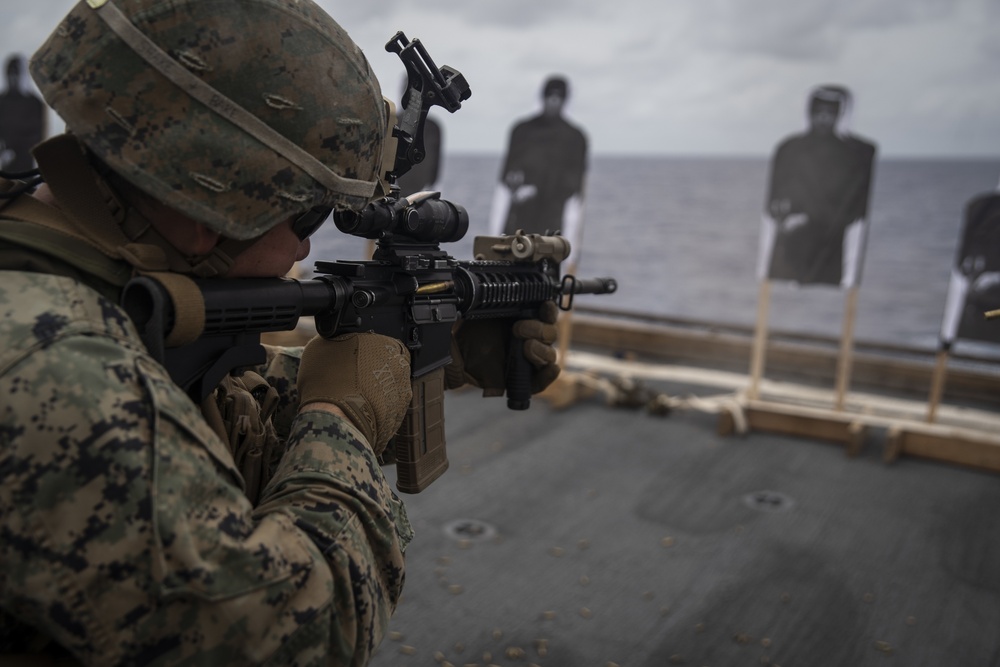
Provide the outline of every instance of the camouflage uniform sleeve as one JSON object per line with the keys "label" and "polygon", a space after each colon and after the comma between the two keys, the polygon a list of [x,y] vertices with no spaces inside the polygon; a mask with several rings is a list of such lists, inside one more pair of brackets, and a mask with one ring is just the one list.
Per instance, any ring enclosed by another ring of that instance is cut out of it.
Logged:
{"label": "camouflage uniform sleeve", "polygon": [[372,451],[352,425],[337,416],[321,411],[304,411],[294,422],[287,449],[277,470],[263,493],[254,515],[261,518],[276,513],[291,516],[295,526],[308,535],[327,561],[335,582],[350,582],[350,586],[340,585],[332,589],[334,618],[341,628],[334,636],[339,643],[326,649],[330,656],[364,656],[356,664],[364,664],[381,641],[402,590],[404,573],[403,551],[412,537],[404,506],[391,490]]}
{"label": "camouflage uniform sleeve", "polygon": [[297,414],[299,400],[296,382],[303,346],[287,347],[264,345],[266,353],[266,363],[255,370],[279,393],[279,403],[273,415],[272,420],[279,438],[286,440],[290,434],[292,424]]}
{"label": "camouflage uniform sleeve", "polygon": [[290,665],[364,665],[381,639],[403,583],[403,549],[411,534],[403,507],[393,495],[372,454],[349,425],[330,414],[308,412],[291,422],[288,450],[256,510],[245,497],[229,451],[202,419],[199,411],[159,365],[121,340],[105,335],[64,335],[53,321],[29,354],[0,373],[0,608],[47,635],[88,665],[135,664],[162,666],[189,664]]}
{"label": "camouflage uniform sleeve", "polygon": [[347,638],[353,630],[369,652],[377,646],[400,594],[403,582],[403,551],[413,535],[402,503],[388,485],[375,456],[361,434],[348,422],[323,411],[308,411],[297,415],[299,401],[296,382],[303,347],[266,346],[267,364],[258,371],[279,392],[280,402],[273,418],[278,434],[286,443],[286,453],[261,497],[256,514],[262,516],[275,511],[292,513],[297,526],[320,548],[333,570],[335,580],[352,581],[355,591],[334,591],[337,618],[352,621],[340,634]]}

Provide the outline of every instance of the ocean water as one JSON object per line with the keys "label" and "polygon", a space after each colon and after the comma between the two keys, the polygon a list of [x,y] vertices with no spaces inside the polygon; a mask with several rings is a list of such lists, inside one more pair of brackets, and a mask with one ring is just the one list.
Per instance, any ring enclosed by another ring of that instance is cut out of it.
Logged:
{"label": "ocean water", "polygon": [[[581,296],[580,304],[623,311],[752,326],[756,320],[759,284],[755,277],[762,207],[769,171],[768,158],[594,156],[588,172],[582,247],[577,273],[582,277],[611,275],[617,279],[620,291],[610,296]],[[997,189],[1000,173],[1000,160],[943,160],[887,159],[877,161],[870,205],[870,227],[854,328],[855,340],[932,349],[936,348],[951,268],[961,232],[965,204],[976,195]],[[500,164],[499,155],[446,155],[439,187],[442,197],[465,206],[470,216],[470,230],[465,239],[444,246],[457,259],[471,259],[472,237],[487,233],[488,216]],[[845,293],[835,288],[772,283],[768,323],[771,330],[840,336],[845,308]],[[319,259],[363,259],[367,241],[343,235],[330,223],[318,232],[307,264]]]}

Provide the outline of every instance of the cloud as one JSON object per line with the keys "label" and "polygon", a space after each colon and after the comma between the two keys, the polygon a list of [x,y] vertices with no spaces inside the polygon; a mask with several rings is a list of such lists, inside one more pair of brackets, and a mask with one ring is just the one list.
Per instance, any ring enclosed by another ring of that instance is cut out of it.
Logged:
{"label": "cloud", "polygon": [[[517,29],[529,28],[565,16],[567,12],[565,2],[549,2],[534,0],[478,0],[474,2],[463,3],[463,16],[470,26],[479,25],[489,25]],[[449,12],[456,11],[455,0],[423,0],[421,8]]]}
{"label": "cloud", "polygon": [[[382,48],[397,29],[423,42],[439,66],[448,64],[465,73],[474,95],[457,114],[446,118],[447,145],[456,150],[500,152],[512,121],[538,110],[538,89],[547,73],[565,73],[574,85],[568,111],[589,133],[596,152],[769,152],[778,138],[802,127],[805,94],[816,83],[835,81],[848,85],[856,94],[855,128],[884,142],[885,153],[1000,154],[1000,128],[993,112],[1000,107],[1000,83],[995,74],[1000,48],[993,26],[1000,24],[1000,2],[989,0],[647,0],[481,0],[459,3],[449,0],[354,2],[319,1],[363,48],[389,97],[398,97],[403,68],[397,57]],[[0,27],[6,49],[33,53],[74,0],[35,0],[18,7]]]}
{"label": "cloud", "polygon": [[4,46],[4,53],[17,52],[29,56],[35,51],[55,28],[58,23],[76,3],[72,0],[36,0],[27,10],[20,3],[18,11],[7,11],[4,16],[4,20],[0,25],[0,38]]}
{"label": "cloud", "polygon": [[704,3],[702,17],[708,46],[727,51],[760,54],[778,59],[805,60],[819,60],[837,58],[851,42],[852,36],[860,31],[887,30],[920,22],[945,19],[956,11],[956,4],[947,0],[912,0],[908,2],[890,2],[875,0],[841,0],[834,2],[819,0],[776,0],[766,3],[754,3],[743,0],[709,0]]}

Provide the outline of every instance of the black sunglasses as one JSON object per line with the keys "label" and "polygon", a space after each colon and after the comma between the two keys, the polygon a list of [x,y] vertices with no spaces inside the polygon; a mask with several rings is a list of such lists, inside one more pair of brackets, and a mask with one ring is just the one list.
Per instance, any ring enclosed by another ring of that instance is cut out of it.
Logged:
{"label": "black sunglasses", "polygon": [[321,227],[330,215],[332,211],[332,207],[319,206],[313,208],[299,216],[292,224],[292,230],[301,241],[303,241],[313,234]]}

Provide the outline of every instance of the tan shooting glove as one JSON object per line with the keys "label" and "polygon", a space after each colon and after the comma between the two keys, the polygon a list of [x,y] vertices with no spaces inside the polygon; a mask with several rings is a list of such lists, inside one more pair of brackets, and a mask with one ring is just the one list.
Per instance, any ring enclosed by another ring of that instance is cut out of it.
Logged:
{"label": "tan shooting glove", "polygon": [[533,320],[485,319],[464,321],[453,336],[451,353],[454,361],[446,368],[446,388],[452,389],[468,383],[483,389],[483,396],[501,396],[506,388],[506,372],[511,336],[522,339],[524,354],[533,367],[531,386],[532,394],[543,390],[555,380],[560,372],[556,352],[552,345],[556,341],[558,308],[554,302],[545,302],[540,309],[539,319]]}
{"label": "tan shooting glove", "polygon": [[325,402],[338,406],[366,439],[376,454],[380,454],[398,429],[411,400],[410,361],[408,350],[398,340],[377,334],[346,334],[327,340],[317,336],[307,344],[302,354],[297,381],[300,398],[300,409],[310,403]]}

